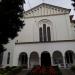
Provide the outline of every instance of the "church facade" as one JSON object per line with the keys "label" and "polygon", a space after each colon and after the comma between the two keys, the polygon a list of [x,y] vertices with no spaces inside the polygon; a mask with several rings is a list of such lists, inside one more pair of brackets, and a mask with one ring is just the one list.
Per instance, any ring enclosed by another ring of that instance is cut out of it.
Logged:
{"label": "church facade", "polygon": [[71,65],[75,65],[75,35],[74,37],[75,31],[75,20],[74,22],[70,20],[69,13],[70,13],[70,9],[68,9],[56,6],[43,3],[25,12],[24,13],[24,19],[25,25],[21,31],[21,32],[17,33],[20,35],[14,39],[15,40],[10,41],[10,43],[5,46],[7,49],[8,50],[4,52],[3,57],[2,66],[19,66],[23,65],[27,68],[31,68],[37,65],[42,65],[46,66],[53,65],[53,66],[57,65],[62,68],[67,68],[73,66]]}

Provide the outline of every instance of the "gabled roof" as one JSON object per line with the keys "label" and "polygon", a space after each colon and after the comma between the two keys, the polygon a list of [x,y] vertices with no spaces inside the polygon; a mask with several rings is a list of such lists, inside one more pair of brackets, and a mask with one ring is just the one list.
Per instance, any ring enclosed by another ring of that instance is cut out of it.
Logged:
{"label": "gabled roof", "polygon": [[[38,15],[42,16],[46,15],[50,15],[57,14],[55,15],[60,14],[68,13],[69,14],[71,10],[72,9],[69,9],[57,6],[45,3],[43,3],[30,9],[26,11],[25,12],[25,17],[40,16]],[[36,13],[39,11],[41,13]],[[35,13],[34,14],[34,15],[31,14]],[[44,12],[44,10],[45,10],[45,11]],[[48,12],[45,12],[46,11]],[[51,13],[50,14],[50,12],[51,12]],[[52,14],[52,12],[53,12],[53,13]]]}
{"label": "gabled roof", "polygon": [[59,8],[66,10],[72,11],[71,10],[71,9],[66,8],[54,5],[45,3],[41,3],[43,4],[40,4],[24,12],[27,12],[32,10],[42,5],[46,5]]}

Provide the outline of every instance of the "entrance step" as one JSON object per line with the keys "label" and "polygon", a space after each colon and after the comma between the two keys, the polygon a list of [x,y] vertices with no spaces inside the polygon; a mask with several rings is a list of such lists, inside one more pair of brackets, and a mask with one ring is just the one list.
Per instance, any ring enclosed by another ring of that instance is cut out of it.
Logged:
{"label": "entrance step", "polygon": [[70,69],[61,69],[62,75],[75,75],[74,71],[73,73]]}

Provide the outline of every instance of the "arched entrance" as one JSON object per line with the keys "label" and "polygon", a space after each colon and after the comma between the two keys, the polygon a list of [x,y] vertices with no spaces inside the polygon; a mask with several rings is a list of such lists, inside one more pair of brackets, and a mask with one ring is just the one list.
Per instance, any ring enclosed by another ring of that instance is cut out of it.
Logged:
{"label": "arched entrance", "polygon": [[41,55],[41,66],[46,66],[46,67],[51,65],[51,59],[50,54],[46,51],[44,51]]}
{"label": "arched entrance", "polygon": [[29,67],[32,68],[37,65],[39,65],[39,56],[37,52],[32,52],[30,55],[29,63]]}
{"label": "arched entrance", "polygon": [[75,56],[73,51],[69,50],[65,52],[65,57],[66,67],[70,67],[74,62],[74,58]]}
{"label": "arched entrance", "polygon": [[27,62],[28,64],[28,58],[26,53],[25,52],[21,52],[23,53],[20,53],[19,58],[19,66],[25,66],[27,69],[28,65]]}
{"label": "arched entrance", "polygon": [[61,52],[57,51],[56,50],[53,54],[53,64],[56,65],[61,66],[59,67],[63,66],[63,57]]}

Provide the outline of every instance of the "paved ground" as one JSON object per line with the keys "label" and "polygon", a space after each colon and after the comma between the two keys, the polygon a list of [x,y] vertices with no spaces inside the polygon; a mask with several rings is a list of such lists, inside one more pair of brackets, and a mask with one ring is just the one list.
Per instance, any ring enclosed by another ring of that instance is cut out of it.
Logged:
{"label": "paved ground", "polygon": [[[74,74],[71,70],[67,69],[61,69],[62,75],[75,75],[75,72]],[[19,74],[16,75],[27,75],[28,71],[29,70],[24,70],[26,69],[22,70]]]}
{"label": "paved ground", "polygon": [[75,75],[75,73],[74,73],[69,69],[61,69],[62,75]]}

